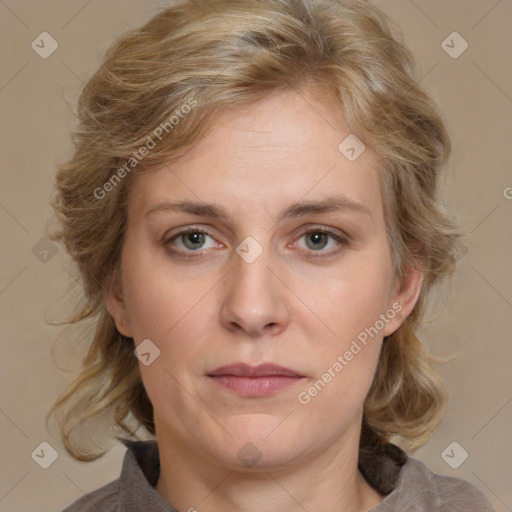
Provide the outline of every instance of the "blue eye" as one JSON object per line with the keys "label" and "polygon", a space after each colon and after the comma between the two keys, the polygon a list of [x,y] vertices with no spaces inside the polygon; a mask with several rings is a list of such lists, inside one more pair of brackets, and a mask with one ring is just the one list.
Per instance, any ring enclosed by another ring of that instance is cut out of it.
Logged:
{"label": "blue eye", "polygon": [[189,230],[177,234],[167,241],[167,243],[177,240],[181,241],[185,249],[187,249],[194,252],[200,249],[207,249],[211,247],[204,247],[206,237],[212,238],[209,234],[203,231],[199,230]]}
{"label": "blue eye", "polygon": [[[179,250],[175,251],[186,257],[202,257],[204,251],[218,246],[222,247],[222,244],[216,244],[214,238],[207,232],[201,229],[189,229],[180,232],[167,239],[164,244],[170,247],[174,246]],[[299,247],[303,250],[309,253],[307,258],[325,258],[331,256],[336,250],[336,246],[345,245],[345,240],[337,234],[329,230],[322,228],[313,228],[304,231],[298,240],[305,238],[305,247]],[[205,245],[208,239],[212,240],[209,245]],[[328,246],[331,241],[331,247]]]}
{"label": "blue eye", "polygon": [[[336,247],[345,244],[345,240],[335,233],[326,229],[314,228],[306,231],[299,239],[300,240],[305,237],[306,250],[312,254],[307,257],[316,258],[324,258],[329,257],[332,253],[336,251]],[[324,250],[329,244],[329,238],[333,241],[330,248]],[[315,253],[321,253],[319,254],[313,254]]]}
{"label": "blue eye", "polygon": [[[328,244],[330,239],[336,242],[334,245],[335,246],[342,242],[341,238],[336,235],[332,232],[328,230],[318,229],[319,228],[306,231],[301,237],[306,237],[305,241],[307,248],[312,250],[316,252],[325,248]],[[327,251],[321,251],[324,252],[329,252]]]}

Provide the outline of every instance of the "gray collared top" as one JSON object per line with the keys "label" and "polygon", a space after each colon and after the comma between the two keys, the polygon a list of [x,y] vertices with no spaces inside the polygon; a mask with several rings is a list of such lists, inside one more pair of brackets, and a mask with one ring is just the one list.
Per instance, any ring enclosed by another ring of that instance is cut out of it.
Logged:
{"label": "gray collared top", "polygon": [[[390,444],[375,450],[360,450],[359,469],[370,485],[386,496],[380,504],[373,508],[370,512],[495,512],[488,500],[472,484],[457,478],[439,475],[428,469],[425,464],[408,456],[396,446]],[[156,441],[124,442],[128,449],[125,455],[120,478],[82,497],[61,512],[179,512],[156,491],[155,486],[158,479],[160,468],[158,449]],[[190,504],[193,511],[194,504]]]}

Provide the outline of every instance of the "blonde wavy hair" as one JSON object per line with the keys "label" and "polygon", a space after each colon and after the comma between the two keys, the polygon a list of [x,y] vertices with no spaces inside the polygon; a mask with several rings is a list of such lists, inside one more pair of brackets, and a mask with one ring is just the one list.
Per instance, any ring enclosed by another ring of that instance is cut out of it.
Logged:
{"label": "blonde wavy hair", "polygon": [[[60,226],[51,238],[62,243],[78,267],[84,291],[83,300],[67,323],[93,320],[95,330],[79,376],[57,400],[47,418],[56,414],[65,449],[78,460],[94,460],[108,450],[85,440],[87,432],[99,437],[98,424],[113,439],[140,438],[141,431],[154,436],[153,409],[142,382],[132,340],[120,335],[104,304],[105,291],[118,276],[126,219],[126,198],[132,175],[179,158],[207,135],[219,113],[266,98],[273,93],[309,85],[329,92],[342,109],[347,127],[378,154],[387,233],[392,252],[394,273],[402,278],[413,264],[420,267],[425,277],[417,305],[399,329],[384,340],[377,371],[364,407],[361,447],[383,444],[395,439],[410,451],[424,444],[441,419],[446,406],[446,391],[414,329],[425,313],[427,297],[434,284],[453,273],[461,248],[458,227],[438,198],[440,172],[449,158],[451,145],[438,109],[416,81],[413,57],[390,19],[366,0],[213,0],[206,2],[180,0],[161,11],[141,27],[125,33],[111,45],[101,65],[84,87],[78,102],[78,128],[73,132],[74,155],[58,168],[53,206]],[[151,140],[156,143],[133,170],[125,165]],[[168,121],[178,115],[179,123]]]}

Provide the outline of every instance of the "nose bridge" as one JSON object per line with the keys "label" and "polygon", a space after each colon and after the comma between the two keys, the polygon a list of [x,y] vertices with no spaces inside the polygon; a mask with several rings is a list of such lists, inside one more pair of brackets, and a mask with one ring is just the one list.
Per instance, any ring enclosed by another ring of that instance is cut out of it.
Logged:
{"label": "nose bridge", "polygon": [[283,329],[287,322],[287,310],[284,300],[283,292],[280,288],[280,282],[275,277],[270,269],[272,262],[272,256],[269,246],[265,247],[252,237],[247,237],[237,246],[233,270],[227,277],[227,287],[222,309],[222,320],[227,328],[232,329],[236,327],[240,328],[252,335],[262,334],[266,327],[271,327],[275,330]]}

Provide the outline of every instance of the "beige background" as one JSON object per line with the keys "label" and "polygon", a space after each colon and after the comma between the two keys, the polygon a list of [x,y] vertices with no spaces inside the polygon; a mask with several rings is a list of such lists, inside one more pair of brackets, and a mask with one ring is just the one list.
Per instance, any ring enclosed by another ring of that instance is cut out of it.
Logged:
{"label": "beige background", "polygon": [[[67,159],[71,149],[68,134],[73,122],[73,106],[80,88],[96,67],[103,52],[118,34],[147,20],[165,1],[119,0],[97,1],[85,0],[0,0],[0,47],[2,52],[0,74],[1,146],[0,228],[2,233],[0,279],[1,343],[0,429],[1,433],[0,511],[55,511],[87,492],[117,477],[124,449],[118,446],[97,463],[79,464],[68,457],[59,441],[44,427],[44,417],[50,405],[72,376],[57,369],[49,348],[62,329],[48,325],[68,311],[66,289],[72,281],[69,261],[60,247],[55,255],[41,242],[50,214],[48,205],[56,163]],[[426,447],[416,454],[436,471],[466,479],[478,486],[490,499],[497,511],[512,511],[512,379],[510,369],[512,350],[512,279],[511,260],[512,178],[512,53],[512,2],[508,0],[377,0],[378,4],[398,22],[419,63],[418,77],[440,105],[453,138],[455,149],[445,195],[468,231],[468,253],[464,256],[447,306],[437,307],[437,321],[423,329],[421,337],[434,354],[445,356],[458,352],[458,358],[441,369],[451,391],[451,406],[445,421]],[[455,30],[469,43],[469,48],[455,60],[444,51],[440,43]],[[454,470],[441,458],[441,453],[455,440],[470,454],[467,460]],[[60,46],[45,60],[31,48],[31,43],[42,32],[47,30]],[[40,468],[30,455],[45,440],[58,452],[58,459],[47,469]]]}

